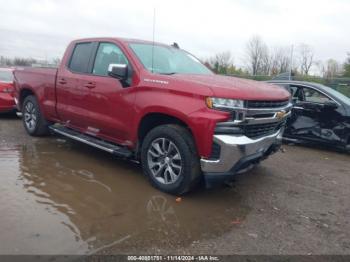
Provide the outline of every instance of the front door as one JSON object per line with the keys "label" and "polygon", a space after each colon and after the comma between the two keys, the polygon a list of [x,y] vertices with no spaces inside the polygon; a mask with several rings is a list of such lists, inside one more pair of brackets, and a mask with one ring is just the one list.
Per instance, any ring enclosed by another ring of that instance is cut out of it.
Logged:
{"label": "front door", "polygon": [[292,111],[292,116],[289,121],[286,135],[297,138],[306,139],[317,141],[330,142],[340,142],[340,137],[338,137],[334,130],[342,116],[337,111],[337,103],[326,95],[313,88],[304,86],[291,86],[294,104]]}
{"label": "front door", "polygon": [[[127,140],[134,114],[134,108],[135,92],[132,81],[131,65],[122,51],[116,44],[108,42],[99,42],[93,65],[91,74],[85,76],[82,80],[82,85],[89,90],[89,94],[86,98],[86,102],[89,107],[89,123],[88,131],[91,135],[95,135],[119,143],[123,143]],[[123,83],[117,79],[108,75],[108,68],[110,64],[127,64],[129,68],[129,79]]]}

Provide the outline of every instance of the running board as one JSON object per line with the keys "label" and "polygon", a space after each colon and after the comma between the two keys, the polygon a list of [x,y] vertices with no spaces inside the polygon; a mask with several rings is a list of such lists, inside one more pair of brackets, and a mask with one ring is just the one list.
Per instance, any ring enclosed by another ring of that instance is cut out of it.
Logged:
{"label": "running board", "polygon": [[51,131],[57,134],[59,134],[69,138],[83,143],[94,147],[105,151],[114,155],[119,156],[117,157],[129,158],[132,156],[132,152],[126,148],[117,145],[88,135],[84,134],[63,126],[57,125],[53,125],[49,127]]}

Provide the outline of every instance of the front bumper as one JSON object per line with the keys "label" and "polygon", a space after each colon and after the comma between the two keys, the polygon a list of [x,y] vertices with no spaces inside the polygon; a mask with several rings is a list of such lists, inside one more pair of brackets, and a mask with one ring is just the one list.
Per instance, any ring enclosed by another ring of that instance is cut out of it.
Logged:
{"label": "front bumper", "polygon": [[220,155],[219,159],[215,160],[201,159],[201,169],[205,176],[228,176],[243,172],[256,164],[261,160],[267,157],[278,150],[282,142],[283,127],[275,133],[258,139],[251,139],[245,136],[223,135],[214,135],[214,142],[220,145]]}

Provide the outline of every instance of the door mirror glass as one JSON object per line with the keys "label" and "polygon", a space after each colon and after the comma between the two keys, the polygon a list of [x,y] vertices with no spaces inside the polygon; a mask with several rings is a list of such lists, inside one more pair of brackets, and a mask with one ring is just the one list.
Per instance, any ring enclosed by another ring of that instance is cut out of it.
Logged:
{"label": "door mirror glass", "polygon": [[127,64],[109,64],[108,69],[108,75],[112,77],[116,78],[123,81],[127,80],[128,76],[128,68]]}

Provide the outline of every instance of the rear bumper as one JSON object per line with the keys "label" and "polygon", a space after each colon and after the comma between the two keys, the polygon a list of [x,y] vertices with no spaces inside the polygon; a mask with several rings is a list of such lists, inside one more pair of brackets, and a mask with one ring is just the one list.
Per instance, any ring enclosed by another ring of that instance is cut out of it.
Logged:
{"label": "rear bumper", "polygon": [[223,135],[215,135],[214,140],[220,147],[220,155],[219,159],[215,160],[201,159],[201,168],[206,178],[214,179],[219,177],[226,178],[235,174],[243,172],[249,169],[259,162],[278,150],[282,142],[283,127],[275,133],[271,135],[257,139],[251,139],[245,136]]}

